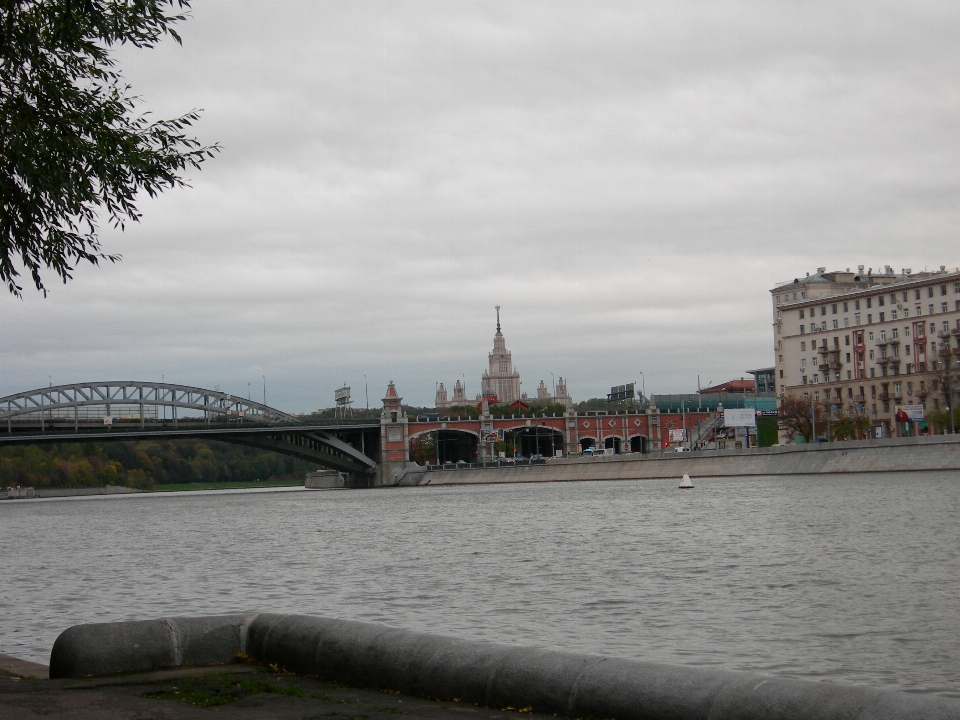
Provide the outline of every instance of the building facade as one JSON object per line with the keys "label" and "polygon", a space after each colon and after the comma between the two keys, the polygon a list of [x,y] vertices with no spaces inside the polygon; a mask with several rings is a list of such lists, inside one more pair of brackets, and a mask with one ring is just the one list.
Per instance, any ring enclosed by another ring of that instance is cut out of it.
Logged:
{"label": "building facade", "polygon": [[905,406],[922,407],[923,413],[954,406],[957,386],[948,379],[960,366],[960,270],[941,269],[914,273],[909,268],[897,273],[889,266],[876,274],[860,265],[857,272],[827,272],[825,268],[771,289],[775,361],[775,385],[778,396],[794,394],[826,405],[829,410],[869,416],[876,436],[895,436],[918,431],[917,425],[898,422],[897,415]]}

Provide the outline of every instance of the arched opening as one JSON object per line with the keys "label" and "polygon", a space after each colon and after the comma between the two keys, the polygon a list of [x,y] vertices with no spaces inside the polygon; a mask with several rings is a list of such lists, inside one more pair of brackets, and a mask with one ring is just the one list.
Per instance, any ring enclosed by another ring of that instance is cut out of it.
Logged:
{"label": "arched opening", "polygon": [[440,464],[464,462],[472,463],[477,461],[479,444],[477,436],[471,433],[453,430],[438,430],[417,435],[410,439],[410,459],[419,464]]}
{"label": "arched opening", "polygon": [[595,447],[596,443],[595,439],[591,437],[585,437],[581,438],[579,442],[581,451],[582,452],[589,449]]}
{"label": "arched opening", "polygon": [[563,433],[558,430],[544,426],[534,425],[507,432],[512,435],[513,449],[512,457],[554,457],[558,452],[565,454],[565,449]]}
{"label": "arched opening", "polygon": [[614,436],[605,438],[604,443],[605,450],[611,448],[614,450],[614,454],[621,454],[622,451],[621,438],[617,436]]}
{"label": "arched opening", "polygon": [[630,440],[630,452],[635,453],[648,453],[648,438],[642,435],[635,435]]}

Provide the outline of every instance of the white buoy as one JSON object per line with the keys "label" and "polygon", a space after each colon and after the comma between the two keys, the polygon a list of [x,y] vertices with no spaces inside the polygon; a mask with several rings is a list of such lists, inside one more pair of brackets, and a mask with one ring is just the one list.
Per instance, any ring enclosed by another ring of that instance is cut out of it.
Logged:
{"label": "white buoy", "polygon": [[689,475],[686,471],[683,475],[681,482],[679,486],[680,489],[693,489],[694,487]]}

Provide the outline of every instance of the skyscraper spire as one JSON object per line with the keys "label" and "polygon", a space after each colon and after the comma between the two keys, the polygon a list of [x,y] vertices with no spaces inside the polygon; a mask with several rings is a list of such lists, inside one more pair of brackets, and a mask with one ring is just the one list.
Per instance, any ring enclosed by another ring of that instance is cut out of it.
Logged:
{"label": "skyscraper spire", "polygon": [[496,306],[497,324],[497,328],[496,326],[497,334],[501,332],[500,320],[499,316],[500,306],[498,305]]}

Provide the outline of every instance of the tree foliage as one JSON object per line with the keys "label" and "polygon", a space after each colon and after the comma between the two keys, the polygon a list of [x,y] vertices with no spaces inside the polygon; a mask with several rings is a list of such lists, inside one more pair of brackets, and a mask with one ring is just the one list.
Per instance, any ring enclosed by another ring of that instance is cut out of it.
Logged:
{"label": "tree foliage", "polygon": [[315,464],[267,451],[227,443],[184,439],[176,441],[155,441],[59,444],[0,448],[0,477],[5,485],[17,485],[37,487],[63,487],[121,485],[146,489],[158,484],[171,484],[205,482],[229,482],[302,478],[304,473],[318,468]]}
{"label": "tree foliage", "polygon": [[0,0],[0,278],[14,296],[21,296],[20,269],[27,271],[37,289],[47,294],[40,271],[50,269],[65,283],[79,262],[117,261],[120,257],[102,253],[97,224],[102,219],[122,229],[126,222],[141,219],[135,201],[141,191],[152,197],[165,189],[186,185],[181,173],[189,167],[196,168],[220,149],[215,145],[205,147],[184,132],[199,117],[196,110],[171,120],[153,120],[135,113],[137,97],[130,94],[109,52],[121,43],[149,49],[166,35],[181,42],[173,26],[185,18],[191,0]]}
{"label": "tree foliage", "polygon": [[788,439],[792,440],[798,435],[802,436],[807,443],[813,439],[813,426],[815,421],[818,436],[826,431],[826,416],[822,404],[801,396],[792,394],[785,394],[781,399],[779,411],[781,424]]}

